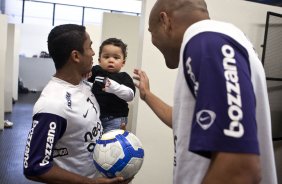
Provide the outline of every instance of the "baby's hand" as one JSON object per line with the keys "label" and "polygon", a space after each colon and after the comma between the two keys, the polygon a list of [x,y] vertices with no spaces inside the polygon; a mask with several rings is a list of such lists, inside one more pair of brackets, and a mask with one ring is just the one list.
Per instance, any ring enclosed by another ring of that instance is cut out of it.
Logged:
{"label": "baby's hand", "polygon": [[106,88],[110,87],[111,83],[109,79],[106,77],[105,76],[103,83],[104,81],[105,87],[101,89],[106,92]]}
{"label": "baby's hand", "polygon": [[107,78],[105,78],[104,85],[105,83],[105,88],[110,86],[111,84],[110,80]]}

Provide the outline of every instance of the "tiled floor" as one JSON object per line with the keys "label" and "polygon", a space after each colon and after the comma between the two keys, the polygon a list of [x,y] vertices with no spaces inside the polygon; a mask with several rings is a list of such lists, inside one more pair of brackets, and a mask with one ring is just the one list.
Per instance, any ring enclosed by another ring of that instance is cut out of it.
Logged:
{"label": "tiled floor", "polygon": [[31,127],[32,111],[33,106],[40,94],[38,91],[37,93],[19,94],[19,100],[14,104],[12,113],[6,113],[4,118],[13,122],[14,124],[12,128],[6,128],[2,131],[0,131],[0,184],[34,184],[38,182],[33,182],[26,179],[23,174],[23,159],[27,135],[30,128]]}

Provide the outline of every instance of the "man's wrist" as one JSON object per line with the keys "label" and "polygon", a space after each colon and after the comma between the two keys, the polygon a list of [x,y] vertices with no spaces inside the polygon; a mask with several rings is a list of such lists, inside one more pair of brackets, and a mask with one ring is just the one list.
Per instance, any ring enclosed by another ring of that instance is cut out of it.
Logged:
{"label": "man's wrist", "polygon": [[146,101],[146,93],[145,93],[142,99],[145,103]]}
{"label": "man's wrist", "polygon": [[143,101],[147,103],[148,97],[150,94],[149,95],[150,91],[146,91],[148,92],[145,92],[143,97]]}

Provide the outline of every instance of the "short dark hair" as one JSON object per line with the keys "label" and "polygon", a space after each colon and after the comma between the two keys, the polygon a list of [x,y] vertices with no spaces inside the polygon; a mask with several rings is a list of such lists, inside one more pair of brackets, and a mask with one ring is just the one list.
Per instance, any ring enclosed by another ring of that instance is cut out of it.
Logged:
{"label": "short dark hair", "polygon": [[109,38],[105,40],[104,40],[100,46],[99,49],[99,59],[101,56],[101,54],[104,46],[109,45],[113,45],[121,48],[124,58],[125,60],[127,56],[127,44],[124,43],[121,39],[113,38]]}
{"label": "short dark hair", "polygon": [[84,26],[73,24],[63,24],[65,25],[60,25],[53,28],[49,34],[48,37],[48,47],[49,53],[53,60],[55,64],[55,68],[57,69],[61,69],[66,63],[70,55],[73,50],[76,50],[82,53],[84,52],[83,45],[86,39],[86,29]]}

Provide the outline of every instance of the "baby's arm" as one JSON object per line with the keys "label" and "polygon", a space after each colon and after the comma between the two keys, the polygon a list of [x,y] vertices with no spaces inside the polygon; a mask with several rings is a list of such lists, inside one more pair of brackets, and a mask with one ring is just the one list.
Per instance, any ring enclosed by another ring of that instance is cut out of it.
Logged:
{"label": "baby's arm", "polygon": [[105,88],[105,92],[111,93],[114,94],[120,98],[126,101],[127,102],[132,101],[134,97],[134,91],[130,88],[124,85],[120,84],[113,80],[108,78],[106,78]]}

